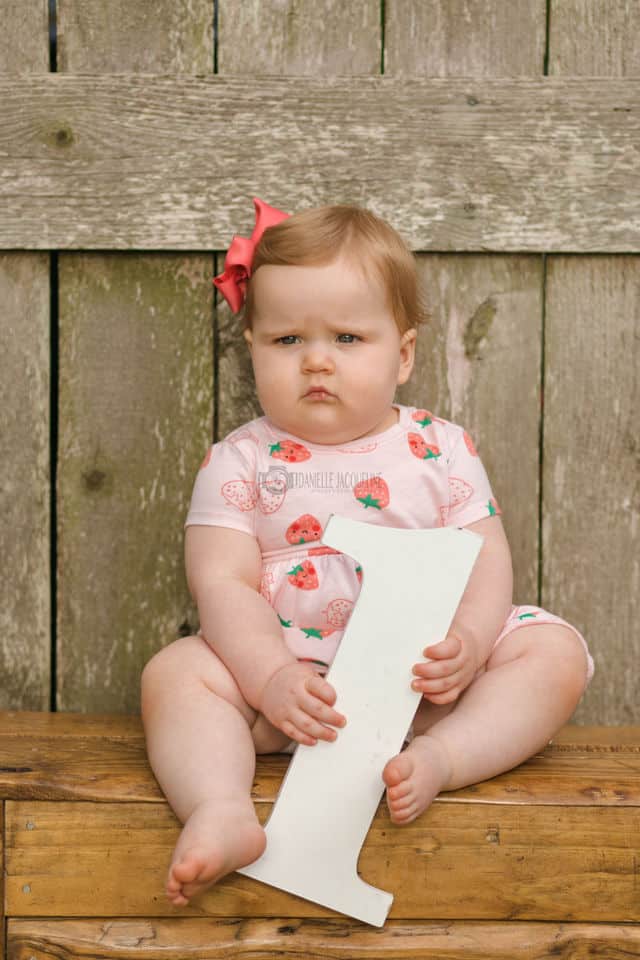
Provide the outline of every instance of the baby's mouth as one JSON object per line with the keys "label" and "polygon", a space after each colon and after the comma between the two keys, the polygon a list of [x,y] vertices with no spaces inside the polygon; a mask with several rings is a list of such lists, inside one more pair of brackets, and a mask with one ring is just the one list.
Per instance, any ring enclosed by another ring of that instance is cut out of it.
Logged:
{"label": "baby's mouth", "polygon": [[315,387],[310,389],[304,394],[305,398],[317,400],[330,399],[335,398],[334,394],[322,387]]}

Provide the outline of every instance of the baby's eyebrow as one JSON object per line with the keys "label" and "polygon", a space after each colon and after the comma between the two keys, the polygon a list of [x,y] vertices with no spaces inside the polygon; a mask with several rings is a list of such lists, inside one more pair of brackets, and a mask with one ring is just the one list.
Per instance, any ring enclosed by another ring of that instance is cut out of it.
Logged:
{"label": "baby's eyebrow", "polygon": [[[294,318],[287,320],[280,318],[267,319],[261,318],[260,324],[256,326],[256,333],[266,338],[278,338],[282,336],[313,334],[315,329],[313,323],[310,328],[304,320]],[[356,319],[346,317],[342,318],[329,320],[323,328],[333,335],[349,333],[363,335],[370,333],[370,327],[363,318]]]}
{"label": "baby's eyebrow", "polygon": [[293,323],[284,327],[276,327],[264,329],[260,331],[261,334],[268,338],[292,335],[294,334],[299,335],[303,328]]}
{"label": "baby's eyebrow", "polygon": [[[283,337],[292,336],[313,338],[313,334],[311,334],[302,327],[292,324],[290,327],[262,332],[260,335],[270,340],[279,339]],[[363,337],[367,336],[367,329],[345,323],[339,326],[332,326],[328,328],[327,336],[334,337],[348,335]]]}

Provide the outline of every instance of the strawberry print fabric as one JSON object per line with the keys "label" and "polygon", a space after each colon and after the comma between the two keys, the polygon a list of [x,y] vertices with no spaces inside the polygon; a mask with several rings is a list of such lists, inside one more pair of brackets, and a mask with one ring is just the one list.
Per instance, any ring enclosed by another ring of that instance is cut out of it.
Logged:
{"label": "strawberry print fabric", "polygon": [[585,687],[590,683],[595,671],[595,665],[584,637],[574,626],[561,618],[539,607],[530,605],[513,606],[494,647],[513,631],[525,625],[533,625],[545,623],[555,623],[568,627],[576,634],[584,649],[587,661],[587,669]]}
{"label": "strawberry print fabric", "polygon": [[406,528],[431,528],[450,525],[461,527],[501,512],[471,438],[463,428],[419,408],[396,404],[400,420],[382,433],[339,445],[313,444],[279,430],[264,416],[241,426],[210,448],[197,475],[185,526],[201,524],[231,527],[256,537],[262,553],[263,571],[260,591],[279,615],[287,645],[298,658],[313,661],[322,672],[331,663],[358,595],[364,573],[356,559],[322,545],[322,532],[332,512],[373,524]]}

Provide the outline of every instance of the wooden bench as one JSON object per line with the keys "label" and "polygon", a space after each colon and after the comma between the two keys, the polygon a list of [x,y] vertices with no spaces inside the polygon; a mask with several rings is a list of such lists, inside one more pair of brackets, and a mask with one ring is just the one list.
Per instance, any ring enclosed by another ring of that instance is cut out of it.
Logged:
{"label": "wooden bench", "polygon": [[[640,727],[566,727],[543,753],[506,775],[438,798],[423,816],[407,827],[393,826],[382,802],[363,849],[359,867],[362,878],[395,894],[394,906],[384,929],[374,929],[234,873],[183,910],[168,905],[162,883],[180,826],[162,796],[147,763],[139,717],[0,712],[0,789],[4,867],[5,952],[11,960],[65,960],[69,958],[261,958],[270,957],[384,958],[528,960],[545,957],[640,958]],[[286,755],[260,758],[252,795],[261,821],[266,820],[288,762]]]}

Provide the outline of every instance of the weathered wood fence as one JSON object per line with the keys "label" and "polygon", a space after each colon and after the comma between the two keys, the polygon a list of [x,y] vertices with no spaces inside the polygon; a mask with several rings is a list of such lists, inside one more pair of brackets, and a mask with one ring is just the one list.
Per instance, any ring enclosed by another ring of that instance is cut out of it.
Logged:
{"label": "weathered wood fence", "polygon": [[183,575],[182,527],[196,470],[208,443],[258,413],[245,346],[226,307],[215,306],[211,282],[233,233],[251,229],[253,194],[287,211],[328,202],[358,202],[389,218],[416,250],[434,322],[420,333],[417,370],[397,399],[427,407],[468,427],[490,472],[512,546],[519,602],[539,602],[578,624],[596,656],[597,675],[574,720],[595,723],[638,723],[637,686],[640,639],[636,613],[640,582],[640,398],[640,8],[636,0],[322,0],[56,0],[57,62],[50,63],[48,0],[0,0],[0,513],[0,707],[135,712],[140,670],[153,651],[197,625]]}

